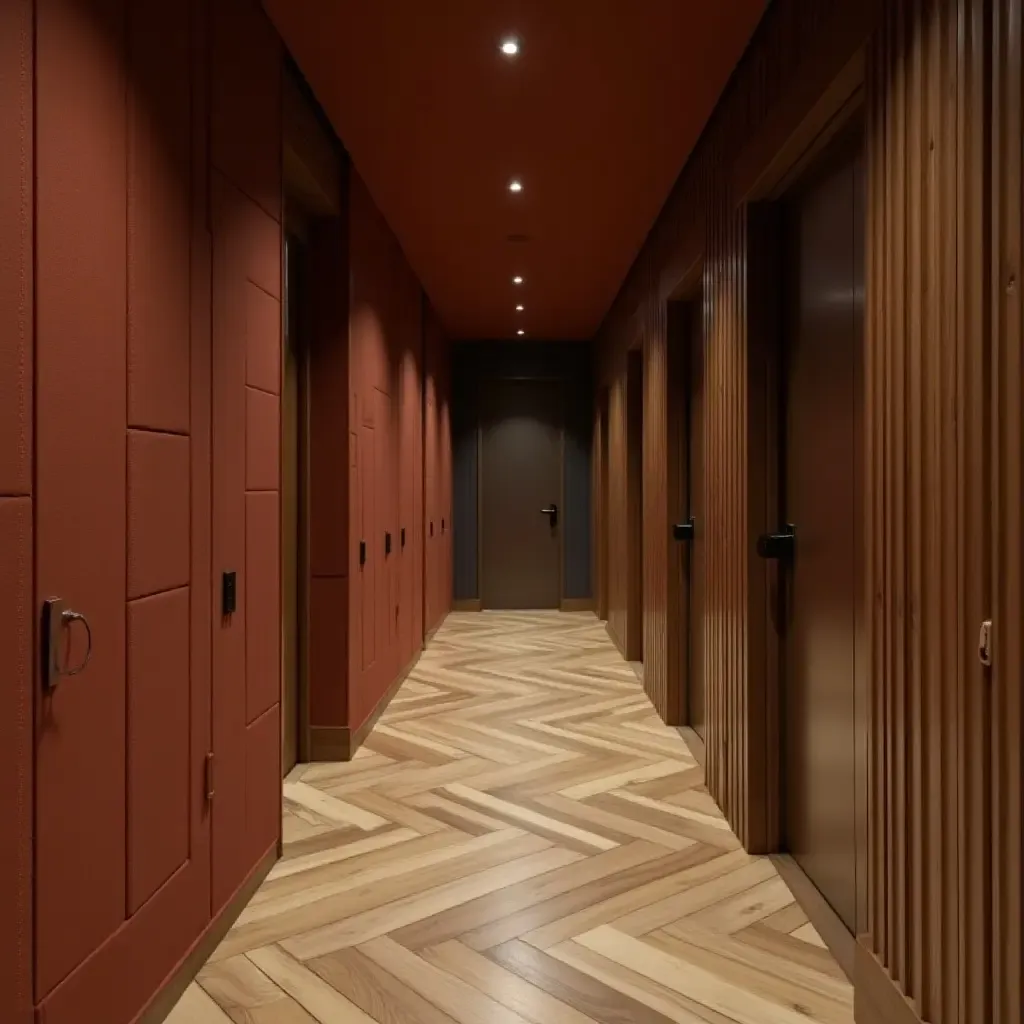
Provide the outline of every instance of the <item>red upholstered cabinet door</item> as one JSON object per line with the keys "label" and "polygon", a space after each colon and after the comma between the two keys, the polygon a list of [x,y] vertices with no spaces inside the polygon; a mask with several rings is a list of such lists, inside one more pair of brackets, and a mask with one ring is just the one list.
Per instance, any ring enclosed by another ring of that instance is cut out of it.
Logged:
{"label": "red upholstered cabinet door", "polygon": [[[55,596],[86,618],[93,639],[86,668],[46,693],[36,679],[36,998],[46,1024],[128,1024],[146,1004],[210,920],[210,852],[203,775],[210,721],[209,493],[209,337],[201,307],[193,310],[192,264],[203,254],[193,189],[193,21],[187,3],[133,0],[129,20],[125,0],[37,0],[37,120],[36,607]],[[61,657],[68,668],[82,662],[89,646],[83,622],[66,627]]]}

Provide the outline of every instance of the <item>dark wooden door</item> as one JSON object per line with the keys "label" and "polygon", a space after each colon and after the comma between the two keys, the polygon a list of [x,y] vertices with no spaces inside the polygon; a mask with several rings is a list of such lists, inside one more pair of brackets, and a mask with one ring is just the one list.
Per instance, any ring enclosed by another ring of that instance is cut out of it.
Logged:
{"label": "dark wooden door", "polygon": [[704,668],[705,580],[707,524],[705,517],[704,428],[703,314],[701,302],[695,301],[687,304],[686,415],[686,440],[687,466],[686,481],[689,515],[694,525],[686,559],[688,651],[687,720],[689,725],[704,739],[706,717]]}
{"label": "dark wooden door", "polygon": [[857,433],[860,425],[863,281],[863,174],[859,135],[833,151],[788,207],[787,227],[789,289],[785,336],[784,519],[795,526],[794,552],[788,586],[783,692],[785,838],[791,854],[852,932],[856,917],[856,788],[855,680],[858,600],[856,555],[861,524]]}
{"label": "dark wooden door", "polygon": [[[484,609],[533,609],[556,608],[560,605],[560,535],[564,518],[561,493],[562,408],[560,385],[557,381],[508,379],[487,382],[482,404],[481,485],[481,594]],[[558,506],[557,516],[541,510]]]}

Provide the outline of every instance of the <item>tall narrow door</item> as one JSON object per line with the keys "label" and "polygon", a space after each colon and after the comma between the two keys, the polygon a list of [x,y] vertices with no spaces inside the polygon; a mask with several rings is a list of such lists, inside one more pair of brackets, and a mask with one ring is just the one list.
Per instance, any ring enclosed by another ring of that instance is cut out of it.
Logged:
{"label": "tall narrow door", "polygon": [[852,932],[856,917],[856,772],[855,675],[858,603],[856,560],[861,489],[857,436],[861,416],[860,367],[863,351],[863,173],[859,134],[828,155],[823,165],[789,205],[787,238],[789,286],[785,336],[784,450],[783,454],[784,518],[795,538],[787,555],[788,612],[783,650],[784,814],[785,837],[790,853]]}
{"label": "tall narrow door", "polygon": [[295,765],[299,757],[300,687],[300,581],[304,575],[300,570],[300,511],[301,507],[300,378],[302,364],[301,341],[301,245],[295,237],[288,237],[285,242],[285,267],[284,350],[281,403],[281,488],[281,516],[282,704],[282,773],[287,774]]}
{"label": "tall narrow door", "polygon": [[483,409],[481,457],[481,596],[485,609],[536,609],[559,607],[561,586],[560,570],[562,407],[559,382],[533,379],[502,379],[489,382],[481,405]]}
{"label": "tall narrow door", "polygon": [[686,434],[685,447],[687,458],[686,487],[688,501],[690,534],[686,562],[688,652],[687,667],[687,722],[701,738],[705,738],[706,710],[705,706],[704,645],[706,540],[708,525],[706,521],[704,503],[705,481],[703,448],[704,442],[704,428],[703,315],[701,302],[695,300],[687,305],[686,342]]}

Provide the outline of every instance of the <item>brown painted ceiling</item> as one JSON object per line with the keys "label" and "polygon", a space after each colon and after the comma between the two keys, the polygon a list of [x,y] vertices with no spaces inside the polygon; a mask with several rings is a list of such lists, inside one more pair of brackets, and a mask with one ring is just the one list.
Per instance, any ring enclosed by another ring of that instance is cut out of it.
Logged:
{"label": "brown painted ceiling", "polygon": [[[588,338],[596,331],[763,11],[766,0],[265,0],[265,4],[398,238],[449,332],[456,338],[513,337],[520,326],[535,339]],[[521,40],[520,54],[511,61],[499,52],[499,42],[510,34]],[[523,180],[523,193],[511,195],[506,186],[513,177]],[[521,288],[511,283],[515,273],[526,278]]]}

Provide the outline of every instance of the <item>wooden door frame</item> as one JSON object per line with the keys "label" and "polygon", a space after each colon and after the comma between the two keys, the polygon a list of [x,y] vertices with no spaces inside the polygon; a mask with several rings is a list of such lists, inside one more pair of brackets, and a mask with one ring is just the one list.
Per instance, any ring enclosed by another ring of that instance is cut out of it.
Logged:
{"label": "wooden door frame", "polygon": [[610,388],[603,385],[598,394],[595,444],[596,454],[594,461],[595,468],[594,535],[595,540],[593,558],[596,568],[596,612],[599,620],[607,622],[609,609],[609,541],[608,518],[609,480],[608,462],[609,456],[609,420]]}
{"label": "wooden door frame", "polygon": [[[309,367],[308,332],[299,328],[294,349],[296,364],[296,412],[297,474],[295,519],[297,534],[295,541],[296,615],[296,694],[296,764],[308,761],[310,753],[309,678],[310,539],[309,500],[310,465],[309,410]],[[289,291],[286,261],[281,269],[283,280],[281,370],[280,474],[283,482],[285,466],[283,401],[287,350],[289,344],[289,318],[293,297]],[[285,248],[289,237],[300,239],[303,256],[308,262],[311,254],[306,241],[308,226],[302,216],[286,208]],[[280,555],[283,580],[285,552],[284,526],[286,522],[283,485],[279,493]],[[309,324],[307,292],[297,297],[299,322]],[[284,597],[282,585],[280,617],[284,621]],[[285,675],[282,664],[281,687],[284,700]]]}
{"label": "wooden door frame", "polygon": [[[322,269],[316,262],[329,260],[321,246],[308,244],[314,236],[319,237],[325,223],[333,222],[332,229],[343,232],[344,176],[337,138],[297,66],[288,61],[282,83],[282,146],[283,232],[298,237],[304,244],[306,290],[300,297],[299,316],[307,329],[299,331],[300,343],[296,347],[298,387],[298,456],[296,571],[297,582],[296,639],[297,764],[308,762],[313,756],[310,698],[311,518],[310,344],[316,328],[311,283]],[[286,302],[282,302],[282,338],[280,367],[283,400],[287,319]],[[283,531],[285,521],[283,487],[279,492],[279,530]],[[286,295],[287,271],[282,246],[282,296]],[[283,442],[283,402],[278,439]],[[282,531],[279,541],[283,569],[284,546]],[[281,679],[282,695],[285,679],[282,665]],[[280,472],[284,471],[282,442]],[[283,624],[283,603],[278,615]]]}
{"label": "wooden door frame", "polygon": [[[689,327],[694,304],[703,304],[704,260],[702,256],[688,269],[666,304],[667,428],[667,493],[669,508],[669,530],[688,511],[692,503],[689,491],[690,425],[689,413],[692,397],[690,350],[695,341]],[[667,596],[666,658],[669,723],[678,727],[689,748],[702,766],[706,764],[706,744],[693,728],[690,719],[689,689],[690,639],[689,629],[673,628],[673,623],[690,625],[689,583],[684,585],[684,569],[689,567],[689,553],[685,545],[670,539]],[[702,330],[699,344],[704,344],[706,331]]]}
{"label": "wooden door frame", "polygon": [[[559,422],[558,465],[559,469],[558,504],[561,527],[558,532],[558,574],[559,606],[564,600],[565,585],[564,574],[564,525],[566,521],[565,490],[565,397],[566,381],[562,376],[533,374],[486,374],[478,377],[479,393],[483,394],[486,388],[507,381],[551,383],[558,388],[559,412]],[[477,611],[487,610],[484,594],[484,511],[483,460],[484,456],[483,433],[484,421],[479,401],[477,407],[476,439],[477,453],[477,587]]]}
{"label": "wooden door frame", "polygon": [[626,522],[627,534],[626,627],[623,639],[624,657],[631,662],[644,662],[644,572],[643,509],[644,485],[643,458],[644,440],[644,388],[645,370],[643,349],[638,336],[636,345],[628,350],[624,383],[624,425],[626,472]]}

